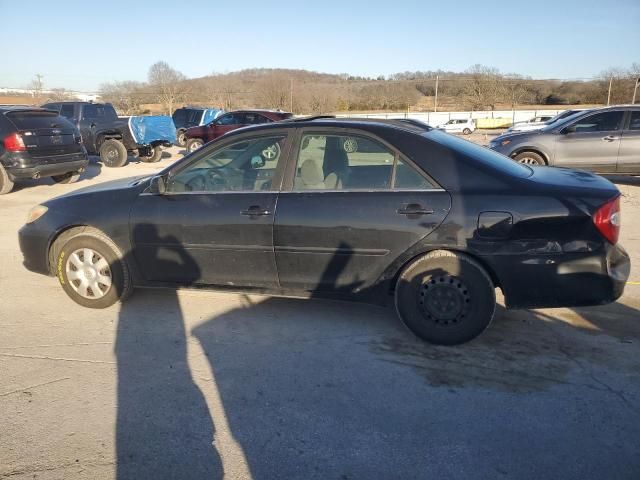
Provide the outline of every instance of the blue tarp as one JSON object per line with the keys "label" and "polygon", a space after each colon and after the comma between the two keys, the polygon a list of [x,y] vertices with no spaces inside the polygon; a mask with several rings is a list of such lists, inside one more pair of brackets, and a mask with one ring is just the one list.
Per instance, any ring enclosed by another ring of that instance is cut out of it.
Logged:
{"label": "blue tarp", "polygon": [[205,125],[209,123],[215,119],[223,113],[224,113],[224,110],[218,109],[205,109],[203,113],[200,125]]}
{"label": "blue tarp", "polygon": [[129,118],[129,125],[132,136],[138,145],[149,145],[157,141],[166,141],[172,144],[176,142],[176,129],[171,117],[167,116],[133,116]]}

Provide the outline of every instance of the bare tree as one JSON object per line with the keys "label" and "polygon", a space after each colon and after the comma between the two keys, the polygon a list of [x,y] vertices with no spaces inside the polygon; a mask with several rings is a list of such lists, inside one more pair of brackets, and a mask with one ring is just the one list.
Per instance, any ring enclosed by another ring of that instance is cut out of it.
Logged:
{"label": "bare tree", "polygon": [[102,84],[100,88],[100,97],[105,101],[113,104],[118,111],[126,115],[133,115],[141,112],[143,104],[149,101],[149,94],[148,89],[144,83],[133,81],[122,81]]}
{"label": "bare tree", "polygon": [[259,99],[265,107],[272,108],[287,109],[290,101],[290,79],[283,75],[278,73],[271,73],[256,83],[256,92]]}
{"label": "bare tree", "polygon": [[43,80],[43,75],[39,74],[36,74],[34,79],[30,83],[27,88],[31,90],[34,98],[37,103],[41,103],[43,98],[43,91],[44,87]]}
{"label": "bare tree", "polygon": [[186,77],[180,72],[170,67],[168,63],[160,60],[151,66],[148,73],[148,81],[150,86],[154,89],[158,99],[163,106],[167,111],[170,116],[173,113],[174,105],[186,96],[187,89],[185,83]]}
{"label": "bare tree", "polygon": [[504,95],[502,77],[496,68],[476,64],[466,71],[469,77],[466,82],[464,90],[467,100],[473,110],[479,110],[488,107],[493,111],[496,105]]}

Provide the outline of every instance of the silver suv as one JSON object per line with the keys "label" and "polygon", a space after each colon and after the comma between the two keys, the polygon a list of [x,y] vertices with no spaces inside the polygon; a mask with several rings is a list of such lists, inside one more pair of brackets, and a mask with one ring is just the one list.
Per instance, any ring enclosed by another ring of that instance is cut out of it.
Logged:
{"label": "silver suv", "polygon": [[519,162],[534,165],[564,166],[591,170],[602,173],[640,174],[640,105],[606,107],[577,113],[547,126],[538,131],[509,133],[497,137],[489,142],[489,148],[510,157]]}

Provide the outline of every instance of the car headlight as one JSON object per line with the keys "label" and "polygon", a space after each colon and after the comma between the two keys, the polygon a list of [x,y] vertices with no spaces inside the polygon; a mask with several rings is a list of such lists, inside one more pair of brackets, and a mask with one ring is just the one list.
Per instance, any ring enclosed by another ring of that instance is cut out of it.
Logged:
{"label": "car headlight", "polygon": [[48,211],[48,207],[42,205],[38,205],[29,210],[26,222],[27,224],[32,223],[39,219],[40,218]]}

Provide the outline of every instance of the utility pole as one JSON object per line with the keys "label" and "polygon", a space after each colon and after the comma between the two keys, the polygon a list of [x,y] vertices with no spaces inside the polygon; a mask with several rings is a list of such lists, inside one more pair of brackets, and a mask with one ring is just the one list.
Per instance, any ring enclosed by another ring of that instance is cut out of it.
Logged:
{"label": "utility pole", "polygon": [[293,78],[291,78],[290,81],[290,109],[289,111],[293,113]]}
{"label": "utility pole", "polygon": [[437,112],[438,91],[439,76],[437,74],[436,76],[435,91],[434,108],[434,112]]}
{"label": "utility pole", "polygon": [[610,104],[610,100],[611,94],[612,83],[613,77],[610,77],[608,92],[607,102],[607,106],[611,105]]}
{"label": "utility pole", "polygon": [[638,87],[640,84],[640,78],[639,76],[636,80],[634,90],[632,101],[632,104],[635,104],[636,99],[636,95]]}

